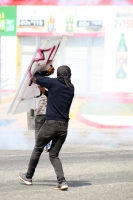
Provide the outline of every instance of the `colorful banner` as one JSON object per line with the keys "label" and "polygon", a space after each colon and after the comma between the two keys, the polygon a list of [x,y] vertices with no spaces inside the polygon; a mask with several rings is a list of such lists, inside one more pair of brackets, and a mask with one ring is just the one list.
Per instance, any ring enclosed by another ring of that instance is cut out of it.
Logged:
{"label": "colorful banner", "polygon": [[133,1],[131,0],[28,0],[30,1],[26,0],[0,0],[0,5],[50,5],[65,6],[80,5],[78,6],[85,5],[133,5]]}
{"label": "colorful banner", "polygon": [[[43,6],[18,6],[17,15],[17,35],[22,36],[29,35],[29,36],[33,35],[46,36],[46,35],[50,36],[61,35],[66,34],[72,36],[103,36],[105,31],[104,28],[104,20],[106,17],[106,8],[104,7],[84,7],[86,6],[80,7],[67,7],[51,6],[47,7]],[[97,15],[94,14],[97,12]]]}
{"label": "colorful banner", "polygon": [[16,7],[0,7],[0,35],[3,36],[15,36],[16,34]]}
{"label": "colorful banner", "polygon": [[106,93],[123,93],[124,95],[127,93],[133,93],[133,89],[132,85],[133,81],[133,58],[132,54],[133,50],[133,6],[129,6],[127,7],[111,7],[110,10],[110,18],[108,21],[108,26],[106,27],[105,42],[104,68],[103,87],[103,92]]}

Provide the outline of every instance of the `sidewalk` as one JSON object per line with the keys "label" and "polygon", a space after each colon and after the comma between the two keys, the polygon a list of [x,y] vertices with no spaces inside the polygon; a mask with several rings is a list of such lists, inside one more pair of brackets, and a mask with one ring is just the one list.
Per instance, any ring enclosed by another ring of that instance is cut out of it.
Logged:
{"label": "sidewalk", "polygon": [[[95,102],[91,102],[86,104],[81,104],[81,106],[79,100],[75,99],[74,100],[71,109],[70,118],[71,116],[70,124],[71,128],[79,129],[77,128],[88,129],[98,128],[107,129],[120,129],[124,128],[124,129],[128,128],[133,129],[133,111],[132,113],[133,108],[133,104],[121,104],[115,103],[103,105],[103,103],[98,103],[100,104],[95,106]],[[19,119],[19,115],[11,115],[11,113],[8,117],[6,114],[9,107],[15,95],[11,95],[2,99],[2,104],[0,104],[0,118],[1,120],[5,114],[7,118]]]}
{"label": "sidewalk", "polygon": [[133,116],[118,116],[110,115],[112,116],[102,115],[92,115],[82,114],[78,114],[77,117],[78,120],[83,123],[89,126],[95,127],[98,128],[104,128],[102,129],[106,128],[115,129],[117,128],[119,129],[132,128],[133,130]]}
{"label": "sidewalk", "polygon": [[[115,147],[119,147],[128,142],[129,146],[133,146],[133,129],[131,128],[124,128],[126,129],[118,128],[109,128],[107,127],[105,128],[88,125],[87,125],[76,119],[71,119],[69,123],[68,136],[66,142],[66,143],[71,144],[73,143],[78,144],[98,145],[99,147],[104,146]],[[25,149],[25,150],[33,148],[35,140],[34,135],[34,130],[32,131],[28,131],[27,120],[27,113],[23,113],[15,115],[9,114],[7,116],[7,112],[10,105],[10,103],[0,104],[0,149],[17,149],[15,150],[22,149],[20,150]]]}

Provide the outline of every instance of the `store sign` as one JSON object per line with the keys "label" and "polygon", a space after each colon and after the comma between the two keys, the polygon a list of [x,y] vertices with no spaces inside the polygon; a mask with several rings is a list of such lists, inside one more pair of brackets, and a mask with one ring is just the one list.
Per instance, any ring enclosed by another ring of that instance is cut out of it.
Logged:
{"label": "store sign", "polygon": [[127,94],[133,93],[133,77],[132,79],[133,71],[133,58],[132,54],[133,50],[133,13],[133,6],[125,6],[124,9],[121,5],[121,7],[112,7],[110,10],[112,17],[108,18],[108,27],[106,28],[104,52],[105,52],[104,57],[104,66],[103,87],[103,92],[106,94],[110,92],[111,93],[121,93],[129,95]]}
{"label": "store sign", "polygon": [[16,34],[16,7],[0,7],[0,35],[3,36],[15,36]]}
{"label": "store sign", "polygon": [[94,28],[96,27],[101,28],[102,26],[102,21],[100,20],[87,21],[89,20],[85,21],[87,20],[80,20],[78,21],[77,22],[77,27],[82,27],[91,28],[95,27]]}
{"label": "store sign", "polygon": [[23,26],[42,26],[43,28],[44,24],[44,20],[30,20],[24,19],[26,20],[20,20],[20,24],[18,25]]}
{"label": "store sign", "polygon": [[[36,36],[34,35],[40,36],[44,36],[48,35],[50,36],[61,35],[66,34],[72,36],[82,36],[82,35],[86,36],[90,36],[90,35],[95,37],[104,35],[104,30],[103,21],[106,15],[106,12],[104,12],[106,8],[99,7],[98,11],[96,7],[91,7],[82,6],[82,8],[81,8],[77,6],[73,7],[59,6],[47,6],[49,7],[43,6],[18,6],[17,9],[17,35],[22,36]],[[96,17],[95,12],[97,12],[97,16]],[[101,16],[101,13],[103,13],[103,16]],[[25,11],[25,15],[23,14]]]}

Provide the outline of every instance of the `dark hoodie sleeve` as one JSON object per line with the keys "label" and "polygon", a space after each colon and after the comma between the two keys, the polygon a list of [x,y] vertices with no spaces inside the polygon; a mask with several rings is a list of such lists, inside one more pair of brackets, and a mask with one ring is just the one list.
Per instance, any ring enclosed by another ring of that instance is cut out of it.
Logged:
{"label": "dark hoodie sleeve", "polygon": [[48,90],[45,90],[44,94],[47,98],[48,96]]}
{"label": "dark hoodie sleeve", "polygon": [[47,71],[41,71],[41,75],[44,76],[48,76]]}
{"label": "dark hoodie sleeve", "polygon": [[34,77],[36,78],[36,84],[41,85],[39,86],[44,87],[48,89],[50,88],[52,82],[52,78],[44,77],[42,77],[39,73],[35,73]]}
{"label": "dark hoodie sleeve", "polygon": [[50,75],[46,72],[48,71],[38,71],[40,72],[36,72],[35,74],[39,73],[41,76],[48,76]]}

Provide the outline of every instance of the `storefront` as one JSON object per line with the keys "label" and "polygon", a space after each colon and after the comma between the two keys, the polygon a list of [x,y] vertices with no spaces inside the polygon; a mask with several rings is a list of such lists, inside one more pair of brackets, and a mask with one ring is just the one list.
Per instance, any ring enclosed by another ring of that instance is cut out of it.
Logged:
{"label": "storefront", "polygon": [[[50,39],[67,35],[69,36],[67,43],[55,68],[63,64],[69,65],[72,70],[72,81],[75,86],[75,96],[74,103],[72,107],[72,116],[78,118],[83,121],[87,122],[90,116],[98,115],[98,119],[101,119],[101,115],[105,117],[103,121],[104,122],[107,116],[112,115],[110,116],[133,115],[128,111],[132,110],[133,94],[133,58],[132,54],[133,50],[133,0],[70,0],[39,0],[30,1],[10,0],[4,1],[0,0],[0,5],[17,6],[17,13],[16,17],[17,21],[17,25],[16,30],[17,40],[12,37],[12,41],[7,39],[5,45],[7,49],[3,55],[2,65],[4,66],[4,61],[6,61],[6,66],[12,65],[9,71],[6,67],[2,69],[6,78],[7,74],[7,70],[10,75],[15,74],[14,67],[16,62],[16,77],[19,85],[34,55],[36,49],[42,38]],[[0,6],[0,27],[2,27],[4,16]],[[8,49],[9,43],[12,47],[12,51]],[[6,60],[8,52],[10,59]],[[16,53],[14,49],[17,43]]]}
{"label": "storefront", "polygon": [[[72,80],[76,88],[76,95],[89,96],[87,95],[93,94],[93,95],[102,93],[103,64],[104,56],[104,28],[102,22],[102,18],[100,19],[100,11],[96,18],[94,15],[96,7],[82,7],[82,8],[74,6],[75,7],[60,7],[50,6],[46,8],[45,6],[38,7],[32,6],[28,7],[22,6],[18,6],[17,23],[17,34],[20,39],[20,64],[20,72],[21,80],[27,68],[41,39],[42,38],[61,37],[61,35],[68,35],[69,38],[62,54],[58,62],[56,67],[60,65],[65,64],[71,67],[72,71]],[[90,13],[90,16],[85,17],[87,13]],[[28,14],[23,15],[24,11]]]}
{"label": "storefront", "polygon": [[[26,1],[12,0],[12,2],[7,2],[7,5],[15,5],[20,4],[17,6],[17,48],[17,68],[16,75],[20,83],[28,67],[36,49],[42,37],[48,39],[57,37],[61,37],[61,35],[68,35],[69,39],[57,65],[65,64],[70,66],[72,70],[72,80],[76,88],[76,95],[81,96],[90,96],[94,95],[109,96],[120,96],[123,98],[124,96],[132,98],[133,90],[131,86],[132,84],[132,78],[133,72],[132,68],[133,62],[132,52],[133,44],[132,46],[133,36],[133,10],[132,1],[120,1],[116,0],[112,1],[108,0],[104,1],[85,1],[81,0],[76,2],[74,1],[61,1],[56,0],[52,1],[34,1],[34,5],[29,5],[33,3],[30,1],[28,6],[25,7]],[[123,52],[117,46],[124,48]],[[1,12],[1,21],[3,16],[2,11]],[[16,53],[11,56],[12,60]],[[13,45],[16,42],[12,39]],[[16,62],[15,58],[13,62]],[[13,50],[10,55],[14,52]]]}
{"label": "storefront", "polygon": [[[122,5],[105,6],[102,5],[98,6],[71,6],[67,7],[51,6],[47,7],[43,6],[40,7],[30,6],[26,8],[22,6],[18,7],[17,28],[17,34],[20,39],[21,59],[20,61],[21,77],[26,70],[28,64],[33,56],[34,50],[43,36],[49,39],[52,37],[59,37],[62,35],[68,35],[69,39],[59,60],[56,67],[61,64],[65,64],[70,66],[72,70],[72,81],[75,86],[75,99],[72,108],[71,117],[76,118],[90,126],[102,127],[122,127],[120,126],[114,126],[112,118],[106,126],[102,125],[108,116],[115,116],[128,115],[132,115],[132,112],[127,112],[132,108],[133,96],[133,58],[132,54],[133,50],[133,5],[121,6]],[[98,123],[93,123],[98,116]],[[23,14],[25,9],[29,16]]]}
{"label": "storefront", "polygon": [[1,6],[0,9],[0,34],[1,38],[0,53],[1,60],[0,61],[1,75],[0,79],[1,83],[1,88],[0,88],[2,92],[14,92],[16,88],[16,48],[17,44],[16,29],[16,10],[17,10],[15,6],[9,7],[8,6],[6,7]]}

